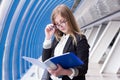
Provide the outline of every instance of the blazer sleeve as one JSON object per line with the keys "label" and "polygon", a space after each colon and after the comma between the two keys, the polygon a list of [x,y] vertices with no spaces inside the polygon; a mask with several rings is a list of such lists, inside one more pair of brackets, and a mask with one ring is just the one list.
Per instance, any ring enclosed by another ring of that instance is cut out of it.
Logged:
{"label": "blazer sleeve", "polygon": [[84,65],[77,67],[76,67],[78,70],[79,71],[78,76],[85,75],[86,74],[88,69],[89,55],[89,49],[90,47],[85,36],[83,34],[81,38],[78,37],[77,40],[76,53],[76,54],[84,63]]}
{"label": "blazer sleeve", "polygon": [[48,59],[54,55],[54,51],[56,44],[57,46],[58,41],[54,38],[52,42],[52,44],[51,48],[47,49],[44,49],[43,47],[42,54],[42,61],[44,61]]}

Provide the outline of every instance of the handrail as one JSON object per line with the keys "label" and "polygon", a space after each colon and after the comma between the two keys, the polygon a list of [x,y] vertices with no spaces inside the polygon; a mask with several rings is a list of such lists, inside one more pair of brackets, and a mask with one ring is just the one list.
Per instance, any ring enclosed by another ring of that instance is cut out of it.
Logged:
{"label": "handrail", "polygon": [[112,20],[115,18],[120,16],[120,10],[117,11],[103,17],[96,20],[80,28],[83,29],[84,29],[92,27],[95,25],[98,25],[104,22]]}

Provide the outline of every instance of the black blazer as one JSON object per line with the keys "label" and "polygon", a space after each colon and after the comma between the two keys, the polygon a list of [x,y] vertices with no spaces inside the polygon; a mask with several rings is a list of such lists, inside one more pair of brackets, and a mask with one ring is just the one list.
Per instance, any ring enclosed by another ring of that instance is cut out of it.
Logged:
{"label": "black blazer", "polygon": [[[63,53],[70,52],[74,52],[76,56],[77,55],[80,59],[82,59],[84,63],[84,65],[76,67],[74,68],[76,68],[80,71],[79,72],[78,76],[74,77],[72,80],[85,80],[85,74],[87,73],[88,67],[89,52],[89,45],[85,36],[83,35],[79,36],[81,35],[76,34],[75,37],[76,35],[77,42],[77,46],[73,44],[72,39],[73,41],[72,37],[69,37],[67,42],[63,51]],[[42,56],[42,60],[44,61],[49,58],[53,56],[54,56],[54,50],[58,42],[55,38],[52,43],[52,47],[49,49],[43,49]],[[63,75],[62,80],[71,80],[68,76],[64,76]]]}

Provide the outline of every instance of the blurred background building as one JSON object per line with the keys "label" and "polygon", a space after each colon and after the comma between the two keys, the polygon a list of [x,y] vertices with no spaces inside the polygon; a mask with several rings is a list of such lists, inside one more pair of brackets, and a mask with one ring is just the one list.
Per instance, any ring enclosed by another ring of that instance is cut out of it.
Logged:
{"label": "blurred background building", "polygon": [[86,36],[91,47],[90,49],[89,64],[89,68],[88,72],[86,76],[87,80],[120,80],[120,27],[120,0],[8,0],[0,0],[0,66],[0,80],[40,80],[42,74],[42,70],[36,66],[29,63],[22,59],[22,56],[26,56],[38,59],[41,57],[42,45],[44,38],[44,30],[45,26],[49,23],[51,23],[50,18],[51,13],[52,11],[57,5],[62,4],[66,4],[72,11],[82,31]]}

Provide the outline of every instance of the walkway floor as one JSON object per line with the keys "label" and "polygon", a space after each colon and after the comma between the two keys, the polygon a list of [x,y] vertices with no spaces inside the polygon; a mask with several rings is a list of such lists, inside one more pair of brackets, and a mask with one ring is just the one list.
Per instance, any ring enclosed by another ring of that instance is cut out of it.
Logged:
{"label": "walkway floor", "polygon": [[[99,73],[101,66],[102,65],[98,64],[90,63],[89,66],[88,72],[86,76],[86,80],[120,80],[120,74],[101,74]],[[42,69],[37,67],[38,66],[33,65],[27,72],[20,80],[40,80],[40,79],[42,75],[43,70]]]}
{"label": "walkway floor", "polygon": [[86,77],[87,80],[120,80],[120,74],[100,74],[99,71],[101,67],[101,65],[100,64],[90,63],[89,65],[89,69],[87,74]]}

